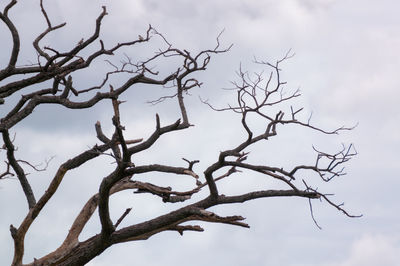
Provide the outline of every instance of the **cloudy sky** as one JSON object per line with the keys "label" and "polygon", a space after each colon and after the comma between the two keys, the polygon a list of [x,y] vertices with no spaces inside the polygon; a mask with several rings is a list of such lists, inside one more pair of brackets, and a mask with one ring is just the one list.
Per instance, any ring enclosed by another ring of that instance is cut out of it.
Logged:
{"label": "cloudy sky", "polygon": [[[345,208],[353,214],[363,214],[362,218],[353,219],[346,217],[323,202],[314,202],[314,213],[323,230],[318,229],[311,219],[307,199],[265,199],[227,207],[212,209],[222,215],[243,215],[252,228],[246,229],[224,225],[202,224],[205,229],[203,233],[188,232],[182,237],[173,232],[162,233],[146,241],[116,245],[88,264],[92,266],[163,265],[187,265],[354,266],[396,265],[400,259],[400,218],[397,193],[399,186],[400,113],[396,107],[400,97],[398,71],[400,67],[400,19],[398,12],[400,5],[397,0],[280,0],[213,0],[196,1],[174,0],[166,1],[146,0],[85,1],[71,0],[45,3],[55,24],[67,21],[67,28],[43,41],[61,49],[74,45],[83,37],[90,34],[102,5],[107,5],[109,15],[104,19],[102,37],[108,45],[131,39],[144,32],[149,23],[166,36],[175,46],[193,51],[214,47],[217,34],[224,30],[221,41],[224,46],[234,45],[229,53],[215,56],[206,72],[199,75],[204,86],[191,94],[189,113],[191,121],[195,126],[186,132],[167,137],[137,160],[144,163],[158,162],[182,165],[181,157],[200,160],[199,171],[215,160],[218,151],[232,147],[242,137],[237,117],[223,113],[216,114],[198,101],[198,95],[218,106],[225,106],[231,96],[223,88],[229,87],[240,64],[250,71],[261,71],[260,65],[251,64],[254,57],[274,62],[291,49],[297,54],[282,65],[283,77],[292,89],[300,88],[302,96],[295,104],[305,108],[305,114],[313,113],[313,122],[328,129],[343,125],[358,125],[353,131],[329,138],[306,130],[282,130],[282,136],[254,150],[251,159],[265,158],[277,166],[290,165],[294,162],[312,162],[314,158],[310,152],[312,144],[330,149],[339,148],[341,144],[354,143],[359,154],[346,168],[348,174],[323,187],[326,192],[335,193],[334,201],[345,202]],[[96,143],[94,124],[98,119],[110,133],[111,105],[101,104],[95,108],[81,113],[54,107],[43,107],[15,128],[19,156],[38,163],[56,154],[47,172],[30,174],[35,192],[40,196],[58,164]],[[72,220],[86,200],[98,190],[98,184],[112,167],[107,158],[101,158],[70,174],[57,195],[34,224],[27,236],[25,262],[49,253],[62,241]],[[153,107],[145,102],[159,97],[160,92],[147,87],[138,87],[121,98],[127,101],[123,109],[123,122],[132,138],[148,136],[154,126],[154,114],[158,112],[165,124],[180,117],[173,100]],[[0,180],[0,241],[0,265],[9,265],[12,257],[12,240],[8,229],[10,224],[18,225],[26,211],[26,202],[16,179]],[[19,65],[28,64],[37,58],[29,44],[45,27],[37,1],[23,1],[10,11],[19,28],[24,45]],[[116,218],[128,207],[133,207],[133,213],[125,221],[125,225],[154,217],[175,207],[161,205],[160,201],[149,196],[143,198],[124,192],[120,197],[112,198],[113,214]],[[228,194],[247,188],[272,185],[262,177],[245,173],[221,184],[221,190]],[[110,66],[100,59],[91,70],[77,77],[76,85],[83,87],[99,83],[99,74]],[[6,64],[11,43],[5,27],[0,25],[0,67]],[[100,230],[95,216],[82,236],[82,240]],[[133,58],[152,53],[147,47],[124,51]],[[163,178],[151,175],[153,182],[166,182]],[[171,182],[186,182],[183,186],[193,184],[174,178]],[[2,106],[1,115],[10,107]]]}

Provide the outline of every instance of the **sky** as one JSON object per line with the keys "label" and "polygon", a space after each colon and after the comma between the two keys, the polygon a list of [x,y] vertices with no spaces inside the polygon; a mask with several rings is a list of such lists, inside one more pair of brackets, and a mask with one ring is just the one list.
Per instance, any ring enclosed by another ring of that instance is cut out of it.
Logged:
{"label": "sky", "polygon": [[[400,129],[400,112],[395,108],[400,98],[398,71],[400,67],[400,56],[397,50],[400,44],[399,1],[345,0],[270,0],[138,1],[119,0],[111,1],[58,1],[44,1],[54,24],[67,22],[66,28],[44,40],[43,44],[50,44],[61,49],[74,45],[84,36],[90,35],[102,5],[106,5],[109,14],[103,21],[102,38],[107,45],[136,38],[151,24],[175,46],[193,51],[215,47],[215,38],[222,30],[221,43],[224,47],[234,44],[228,53],[214,56],[207,70],[197,76],[204,84],[187,98],[189,118],[194,127],[165,137],[151,149],[135,160],[141,163],[166,163],[183,166],[182,157],[201,160],[197,168],[200,173],[217,158],[218,152],[234,146],[243,136],[239,117],[229,113],[215,113],[199,101],[199,96],[222,108],[233,98],[231,92],[222,89],[230,86],[240,65],[249,72],[267,70],[252,63],[253,57],[273,62],[281,58],[290,48],[296,55],[282,65],[282,76],[287,82],[288,91],[300,88],[302,96],[294,101],[296,106],[303,106],[306,118],[312,111],[314,123],[324,128],[358,125],[354,130],[335,136],[326,136],[302,129],[283,128],[278,137],[252,150],[249,159],[284,166],[313,161],[312,145],[335,151],[343,144],[354,143],[358,154],[346,167],[347,175],[326,184],[317,183],[324,191],[335,194],[333,201],[345,203],[345,209],[355,215],[362,214],[362,218],[348,218],[324,202],[314,201],[312,210],[322,230],[315,226],[311,217],[307,199],[262,199],[241,204],[212,208],[218,215],[243,215],[251,229],[218,224],[201,224],[205,232],[186,232],[183,237],[175,232],[164,232],[147,240],[113,246],[87,265],[93,266],[160,265],[190,265],[349,266],[396,266],[400,258],[400,214],[398,205]],[[29,174],[35,194],[40,195],[59,164],[96,143],[94,124],[100,120],[106,132],[112,132],[110,103],[103,103],[90,110],[73,111],[53,106],[42,106],[13,130],[16,134],[17,155],[38,164],[55,155],[47,171]],[[53,251],[65,236],[70,224],[88,198],[97,191],[102,178],[113,168],[108,158],[100,158],[72,172],[64,181],[59,191],[32,226],[26,238],[25,263]],[[174,100],[154,106],[145,102],[157,98],[165,92],[148,86],[137,86],[122,96],[122,120],[131,138],[144,137],[151,133],[155,124],[155,113],[159,113],[163,124],[180,118]],[[3,214],[0,220],[0,265],[9,265],[12,257],[12,240],[8,229],[10,224],[19,225],[26,212],[26,202],[16,179],[0,180],[0,209]],[[36,56],[29,44],[46,26],[37,1],[21,1],[9,13],[20,29],[23,47],[19,64],[23,65],[35,61]],[[128,206],[134,209],[121,226],[146,220],[176,208],[150,196],[140,196],[125,192],[111,199],[112,216],[118,218]],[[275,183],[261,176],[245,172],[219,184],[221,193],[232,194],[251,189],[275,187]],[[75,86],[84,87],[98,83],[110,66],[100,59],[91,70],[77,74]],[[172,184],[183,188],[193,186],[193,180],[155,175],[145,177],[160,185]],[[6,64],[11,43],[9,33],[0,25],[0,67]],[[124,50],[132,58],[151,55],[157,44]],[[99,231],[99,224],[95,215],[81,236],[82,241]],[[117,63],[125,57],[119,52],[112,60]],[[9,106],[1,106],[0,113],[4,114]],[[168,65],[159,65],[168,72]]]}

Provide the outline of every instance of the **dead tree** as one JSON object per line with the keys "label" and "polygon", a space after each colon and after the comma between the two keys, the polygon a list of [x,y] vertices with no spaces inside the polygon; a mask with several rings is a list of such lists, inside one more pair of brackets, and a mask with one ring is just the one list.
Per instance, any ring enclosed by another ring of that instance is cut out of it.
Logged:
{"label": "dead tree", "polygon": [[[315,149],[317,159],[314,165],[296,165],[289,169],[273,166],[253,164],[248,159],[248,148],[275,137],[282,127],[289,124],[328,134],[335,134],[351,128],[341,127],[329,132],[306,121],[297,120],[300,110],[273,111],[283,103],[289,102],[300,95],[299,90],[289,94],[282,93],[285,82],[280,79],[280,64],[292,55],[288,54],[282,59],[274,63],[254,61],[271,71],[265,78],[262,74],[250,74],[240,69],[238,73],[238,81],[233,83],[237,101],[224,108],[217,108],[207,101],[203,101],[216,111],[231,111],[237,113],[246,136],[241,143],[216,155],[216,161],[204,169],[196,169],[196,160],[186,160],[184,167],[158,164],[139,165],[131,158],[136,158],[167,134],[176,133],[191,126],[184,98],[189,91],[201,85],[194,75],[198,72],[206,70],[212,56],[227,52],[231,47],[221,48],[218,36],[216,47],[195,53],[173,47],[165,37],[150,26],[144,34],[129,42],[122,42],[108,48],[100,38],[101,23],[107,14],[105,6],[97,19],[91,36],[85,37],[68,51],[61,51],[55,47],[43,46],[41,40],[66,24],[53,25],[41,1],[39,6],[48,27],[32,41],[37,54],[37,62],[27,66],[18,66],[21,44],[18,30],[12,20],[10,14],[17,1],[11,0],[0,14],[0,18],[11,34],[12,48],[7,65],[0,71],[0,100],[5,114],[0,121],[0,130],[4,144],[5,164],[0,178],[15,176],[19,180],[28,204],[27,214],[18,226],[11,225],[10,230],[14,243],[13,266],[23,265],[25,237],[32,224],[55,194],[64,178],[68,176],[69,172],[100,156],[111,155],[115,164],[114,170],[106,175],[99,186],[97,194],[93,195],[84,205],[71,226],[63,243],[51,253],[26,265],[84,265],[112,245],[123,242],[142,240],[164,231],[173,230],[182,235],[184,231],[204,231],[195,221],[203,221],[249,227],[241,216],[223,217],[207,209],[217,205],[240,203],[258,198],[279,197],[300,197],[310,199],[322,199],[346,215],[351,216],[338,204],[334,203],[328,195],[317,190],[312,184],[312,180],[306,180],[304,172],[313,172],[326,182],[344,174],[342,166],[356,154],[353,146],[345,147],[332,155]],[[104,100],[109,100],[113,108],[112,122],[115,129],[111,136],[104,135],[100,122],[94,125],[99,144],[84,151],[60,165],[55,173],[47,173],[53,177],[43,195],[34,195],[25,168],[34,166],[16,155],[13,127],[30,115],[38,106],[48,104],[63,106],[66,110],[90,108]],[[155,126],[152,134],[142,139],[131,139],[125,134],[121,119],[119,96],[128,90],[143,84],[166,86],[175,90],[173,95],[160,97],[156,102],[160,102],[168,98],[176,99],[180,110],[179,119],[170,124],[164,124],[159,115],[155,114]],[[129,189],[137,193],[149,193],[161,199],[163,203],[189,202],[188,204],[173,211],[144,222],[119,228],[120,223],[129,214],[130,208],[115,222],[110,217],[109,196]],[[96,86],[81,88],[74,85],[74,75],[77,71],[90,67],[95,60],[105,60],[121,49],[130,49],[149,42],[155,38],[164,43],[162,48],[145,60],[135,62],[130,58],[101,78]],[[283,183],[288,189],[282,190],[262,189],[238,195],[224,195],[219,193],[218,182],[244,169],[261,174]],[[196,180],[192,190],[180,191],[150,183],[139,181],[136,177],[149,172],[158,172],[167,175],[184,175],[192,177]],[[97,209],[102,231],[83,241],[79,241],[78,237]],[[179,59],[182,65],[163,76],[153,68],[156,61]],[[263,121],[265,126],[263,132],[256,132],[248,123],[249,117]],[[119,74],[130,77],[117,87],[109,82],[110,77]],[[190,199],[202,190],[210,191],[206,197],[196,202]],[[16,103],[8,99],[22,95]],[[88,52],[88,47],[97,47],[96,51]]]}

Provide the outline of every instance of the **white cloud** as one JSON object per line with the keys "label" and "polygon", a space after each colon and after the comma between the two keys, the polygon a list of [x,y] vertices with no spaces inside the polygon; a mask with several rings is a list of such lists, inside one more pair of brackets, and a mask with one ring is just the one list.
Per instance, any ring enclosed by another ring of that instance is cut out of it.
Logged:
{"label": "white cloud", "polygon": [[83,134],[77,134],[58,131],[40,130],[35,130],[25,127],[16,130],[16,136],[15,145],[19,147],[18,154],[24,157],[28,160],[32,158],[36,160],[40,158],[39,156],[50,157],[55,155],[62,157],[75,156],[84,151],[96,143],[94,128],[92,132],[86,132]]}
{"label": "white cloud", "polygon": [[381,235],[365,235],[355,241],[352,245],[349,253],[347,257],[343,259],[338,262],[333,262],[323,265],[326,266],[374,266],[378,265],[393,266],[398,266],[400,259],[400,239],[393,236]]}

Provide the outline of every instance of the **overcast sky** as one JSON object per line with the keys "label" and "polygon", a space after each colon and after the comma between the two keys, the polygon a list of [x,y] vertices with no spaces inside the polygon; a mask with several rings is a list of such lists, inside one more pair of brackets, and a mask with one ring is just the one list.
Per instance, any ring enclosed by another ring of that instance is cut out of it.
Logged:
{"label": "overcast sky", "polygon": [[[236,117],[230,114],[214,113],[198,101],[198,95],[219,106],[225,106],[231,97],[222,88],[229,87],[240,64],[250,71],[264,70],[251,62],[254,57],[274,62],[291,49],[296,55],[282,65],[283,78],[288,81],[288,90],[300,88],[302,95],[294,104],[305,107],[306,116],[312,112],[315,123],[329,129],[344,125],[359,125],[352,131],[331,138],[303,130],[283,129],[281,137],[254,150],[250,158],[256,161],[263,158],[279,167],[299,162],[312,162],[311,144],[331,150],[353,142],[359,154],[346,168],[348,174],[327,185],[321,185],[325,192],[335,193],[334,201],[345,202],[345,209],[354,214],[363,214],[362,218],[353,219],[346,217],[323,202],[314,202],[314,215],[323,229],[319,230],[311,219],[307,199],[264,199],[237,205],[213,208],[219,215],[243,215],[251,229],[203,223],[203,233],[188,232],[182,237],[175,232],[164,232],[145,241],[116,245],[88,264],[92,266],[163,265],[211,265],[326,266],[396,266],[400,260],[400,214],[398,205],[400,129],[400,113],[397,107],[399,99],[400,37],[399,1],[393,0],[280,0],[215,0],[191,1],[179,0],[161,1],[151,0],[77,1],[44,1],[54,24],[67,21],[66,28],[44,40],[44,44],[50,44],[61,49],[74,45],[83,37],[89,36],[102,5],[106,5],[109,14],[103,21],[102,38],[107,45],[129,40],[144,32],[149,24],[165,35],[175,46],[195,51],[214,47],[217,34],[224,30],[221,41],[224,46],[234,45],[229,53],[213,57],[208,70],[200,75],[203,86],[191,94],[189,113],[191,121],[196,126],[185,132],[166,137],[151,150],[135,160],[145,163],[169,163],[183,166],[181,158],[199,159],[198,172],[217,159],[218,151],[232,147],[243,136]],[[95,108],[81,113],[54,107],[41,107],[32,116],[15,128],[19,156],[37,163],[56,154],[47,172],[30,174],[36,194],[41,195],[58,164],[96,143],[94,124],[98,119],[109,133],[111,129],[110,104],[101,104]],[[53,251],[66,235],[68,227],[88,198],[97,191],[101,180],[112,168],[107,158],[102,158],[70,174],[60,188],[59,194],[49,204],[27,234],[25,263]],[[129,102],[123,106],[123,122],[132,138],[147,136],[154,128],[154,116],[157,111],[166,124],[180,117],[175,102],[170,101],[157,106],[150,106],[144,102],[158,98],[160,92],[144,86],[136,88],[121,98]],[[26,203],[17,180],[0,180],[0,241],[0,265],[9,265],[12,257],[13,243],[8,229],[10,224],[18,225],[26,212]],[[19,28],[24,44],[19,65],[32,63],[36,57],[29,45],[37,34],[44,30],[46,25],[36,1],[22,1],[9,12]],[[133,207],[133,213],[124,221],[124,225],[145,220],[166,212],[175,206],[162,206],[161,201],[150,196],[142,198],[128,192],[112,199],[113,217],[118,217],[128,207]],[[220,184],[224,193],[244,192],[244,188],[265,188],[274,185],[262,177],[244,173]],[[75,85],[86,86],[96,84],[103,78],[98,74],[109,66],[100,59],[91,71],[78,75]],[[0,64],[2,68],[8,61],[8,52],[11,45],[9,33],[0,25]],[[99,225],[95,216],[82,236],[82,240],[99,231]],[[124,51],[130,56],[136,58],[151,52],[143,47]],[[157,184],[166,185],[165,179],[151,176]],[[112,59],[117,63],[124,56],[120,54]],[[184,186],[194,185],[185,179]]]}

